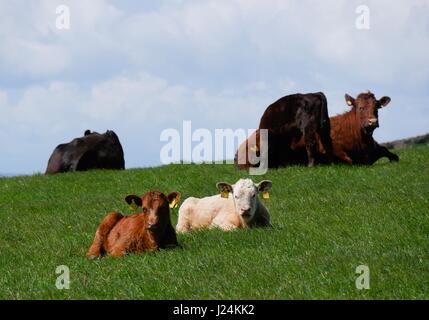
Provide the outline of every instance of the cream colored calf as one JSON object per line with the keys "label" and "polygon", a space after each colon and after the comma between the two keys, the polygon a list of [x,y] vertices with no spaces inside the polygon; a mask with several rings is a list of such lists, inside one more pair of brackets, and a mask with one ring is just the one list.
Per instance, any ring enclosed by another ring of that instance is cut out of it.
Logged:
{"label": "cream colored calf", "polygon": [[240,179],[236,184],[232,185],[222,182],[217,184],[217,188],[222,194],[200,199],[192,197],[186,199],[180,207],[178,221],[176,228],[177,232],[186,232],[194,229],[209,228],[219,228],[223,230],[232,230],[237,228],[258,227],[266,227],[271,226],[269,212],[261,202],[258,196],[258,192],[267,192],[272,186],[272,181],[263,181],[257,184],[250,179]]}

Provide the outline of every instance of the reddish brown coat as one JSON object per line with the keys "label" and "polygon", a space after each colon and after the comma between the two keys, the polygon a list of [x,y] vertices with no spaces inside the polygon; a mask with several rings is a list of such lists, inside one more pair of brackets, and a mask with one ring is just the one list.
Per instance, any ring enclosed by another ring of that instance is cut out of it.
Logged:
{"label": "reddish brown coat", "polygon": [[161,192],[157,191],[147,192],[144,196],[140,197],[132,195],[126,197],[127,204],[132,204],[133,201],[143,212],[124,217],[121,213],[116,212],[112,212],[105,217],[98,228],[93,242],[87,254],[88,257],[93,258],[100,257],[106,254],[114,256],[122,256],[128,253],[139,253],[178,246],[176,233],[171,223],[169,203],[178,203],[180,197],[180,193],[174,192],[166,196]]}
{"label": "reddish brown coat", "polygon": [[373,94],[369,92],[361,94],[355,99],[348,95],[345,96],[347,104],[352,106],[351,110],[341,115],[330,118],[331,126],[331,135],[333,147],[333,153],[335,161],[350,164],[354,164],[371,165],[379,159],[386,156],[390,161],[399,161],[398,156],[392,153],[386,148],[380,145],[374,140],[373,135],[374,130],[379,126],[378,110],[387,105],[390,101],[390,97],[383,97],[378,101]]}

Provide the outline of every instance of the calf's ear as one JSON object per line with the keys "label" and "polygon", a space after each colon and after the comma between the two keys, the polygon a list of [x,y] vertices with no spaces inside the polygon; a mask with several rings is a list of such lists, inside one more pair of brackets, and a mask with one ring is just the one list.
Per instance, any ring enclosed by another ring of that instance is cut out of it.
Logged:
{"label": "calf's ear", "polygon": [[354,106],[355,100],[354,98],[347,94],[345,94],[345,98],[346,102],[349,106]]}
{"label": "calf's ear", "polygon": [[170,208],[174,208],[173,209],[177,207],[181,197],[181,194],[178,192],[171,192],[167,197],[167,199],[170,205]]}
{"label": "calf's ear", "polygon": [[390,103],[391,100],[390,97],[386,96],[383,96],[379,101],[381,109],[382,108],[386,106]]}
{"label": "calf's ear", "polygon": [[264,180],[255,185],[256,186],[258,191],[261,192],[265,192],[269,191],[272,187],[272,182],[269,180]]}
{"label": "calf's ear", "polygon": [[225,182],[220,182],[216,184],[216,186],[218,190],[222,195],[223,196],[227,195],[227,193],[232,193],[233,191],[233,186]]}
{"label": "calf's ear", "polygon": [[91,132],[90,130],[86,130],[84,133],[84,136],[86,136],[92,133]]}
{"label": "calf's ear", "polygon": [[125,201],[131,206],[132,206],[134,202],[134,205],[138,207],[142,207],[142,199],[139,197],[135,195],[128,195],[127,197],[126,195]]}

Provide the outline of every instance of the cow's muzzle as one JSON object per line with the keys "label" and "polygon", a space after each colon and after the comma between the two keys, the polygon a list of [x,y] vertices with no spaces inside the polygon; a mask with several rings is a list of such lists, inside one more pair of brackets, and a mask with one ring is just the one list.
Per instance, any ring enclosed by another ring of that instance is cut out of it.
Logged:
{"label": "cow's muzzle", "polygon": [[147,225],[147,229],[151,231],[155,231],[159,229],[159,225],[155,223],[150,223]]}
{"label": "cow's muzzle", "polygon": [[241,216],[244,218],[250,218],[251,214],[251,210],[250,208],[248,209],[241,209]]}
{"label": "cow's muzzle", "polygon": [[373,128],[377,128],[379,125],[378,119],[376,118],[370,118],[372,119],[368,119],[368,122],[367,127]]}
{"label": "cow's muzzle", "polygon": [[370,119],[368,119],[368,121],[365,127],[364,128],[364,132],[367,134],[372,134],[375,129],[379,127],[379,124],[378,119],[374,118]]}

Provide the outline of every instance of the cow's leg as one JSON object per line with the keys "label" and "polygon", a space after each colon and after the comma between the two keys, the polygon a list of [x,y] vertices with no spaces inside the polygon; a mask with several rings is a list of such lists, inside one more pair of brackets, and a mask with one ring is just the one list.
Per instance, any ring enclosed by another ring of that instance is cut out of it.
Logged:
{"label": "cow's leg", "polygon": [[340,151],[342,152],[336,152],[335,155],[337,157],[343,162],[344,162],[351,165],[353,164],[353,161],[348,155],[345,151]]}
{"label": "cow's leg", "polygon": [[103,239],[104,239],[100,233],[99,228],[96,232],[95,237],[92,244],[87,253],[86,256],[91,259],[94,259],[102,256]]}
{"label": "cow's leg", "polygon": [[189,210],[192,210],[188,207],[187,203],[183,203],[181,207],[179,209],[178,218],[178,222],[176,226],[176,231],[180,233],[184,233],[189,231],[191,228],[190,224],[188,220],[189,212]]}
{"label": "cow's leg", "polygon": [[178,225],[177,223],[176,230],[177,232],[182,233],[188,232],[190,230],[190,226],[188,222],[184,219],[180,219],[179,217]]}
{"label": "cow's leg", "polygon": [[114,257],[121,257],[125,255],[126,251],[124,245],[120,244],[118,244],[114,246],[110,252],[110,255]]}
{"label": "cow's leg", "polygon": [[314,129],[310,126],[307,126],[304,131],[304,139],[307,153],[308,161],[308,165],[309,167],[313,167],[315,165],[316,161],[315,156],[316,158],[318,143],[317,145],[316,133]]}
{"label": "cow's leg", "polygon": [[269,134],[267,152],[268,150],[268,167],[271,168],[278,168],[280,165],[280,160],[278,159],[282,156],[280,156],[279,145],[277,136],[273,134]]}
{"label": "cow's leg", "polygon": [[218,228],[224,231],[231,231],[237,229],[240,223],[238,219],[235,215],[224,214],[220,214],[212,221],[211,228]]}
{"label": "cow's leg", "polygon": [[321,143],[325,151],[325,156],[327,164],[328,163],[332,163],[333,159],[333,151],[332,140],[330,134],[330,127],[326,127],[328,128],[323,128],[321,129],[319,134]]}
{"label": "cow's leg", "polygon": [[372,156],[373,163],[377,161],[379,159],[383,157],[387,157],[391,163],[393,161],[395,162],[399,161],[399,157],[395,154],[391,152],[385,147],[376,144],[376,148],[373,157]]}
{"label": "cow's leg", "polygon": [[223,222],[218,224],[214,223],[213,222],[212,227],[218,228],[224,231],[232,231],[238,228],[235,224],[228,222]]}
{"label": "cow's leg", "polygon": [[87,258],[94,258],[101,257],[104,253],[104,246],[108,236],[110,232],[119,220],[123,218],[123,215],[119,213],[111,213],[105,217],[101,223],[97,230],[92,244],[87,253]]}

